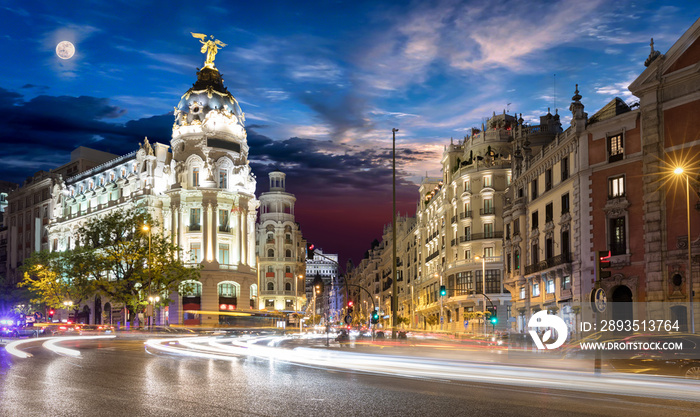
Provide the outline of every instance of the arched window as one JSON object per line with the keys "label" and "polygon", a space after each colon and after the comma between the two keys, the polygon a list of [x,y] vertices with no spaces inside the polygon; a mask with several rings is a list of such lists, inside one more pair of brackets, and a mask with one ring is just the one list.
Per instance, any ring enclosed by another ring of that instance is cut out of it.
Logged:
{"label": "arched window", "polygon": [[202,283],[194,281],[186,281],[180,284],[180,288],[179,291],[183,297],[197,297],[201,296]]}
{"label": "arched window", "polygon": [[199,186],[199,169],[198,167],[194,167],[192,173],[192,186]]}
{"label": "arched window", "polygon": [[270,282],[267,285],[267,290],[269,291],[273,291],[274,289],[274,283]]}
{"label": "arched window", "polygon": [[286,284],[285,282],[285,291],[291,291],[292,289],[291,283],[287,282]]}
{"label": "arched window", "polygon": [[287,249],[285,253],[285,257],[290,258],[292,257],[292,254],[291,250]]}
{"label": "arched window", "polygon": [[271,266],[268,266],[267,272],[274,272],[273,266],[269,265]]}
{"label": "arched window", "polygon": [[237,297],[238,292],[238,288],[236,283],[232,282],[223,282],[218,285],[218,296],[223,297],[232,298]]}
{"label": "arched window", "polygon": [[273,249],[269,249],[268,252],[268,257],[272,258],[273,256],[274,258],[274,251]]}

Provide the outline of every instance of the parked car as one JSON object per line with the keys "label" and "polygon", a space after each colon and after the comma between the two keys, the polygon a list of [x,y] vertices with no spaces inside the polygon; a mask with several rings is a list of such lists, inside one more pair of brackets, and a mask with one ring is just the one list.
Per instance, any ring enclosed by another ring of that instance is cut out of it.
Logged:
{"label": "parked car", "polygon": [[[691,334],[670,334],[668,335],[636,335],[622,339],[622,341],[641,345],[645,343],[652,344],[650,349],[638,349],[622,352],[604,360],[613,369],[622,372],[640,373],[662,375],[679,376],[692,379],[700,380],[700,336]],[[659,349],[665,343],[683,344],[681,349]]]}

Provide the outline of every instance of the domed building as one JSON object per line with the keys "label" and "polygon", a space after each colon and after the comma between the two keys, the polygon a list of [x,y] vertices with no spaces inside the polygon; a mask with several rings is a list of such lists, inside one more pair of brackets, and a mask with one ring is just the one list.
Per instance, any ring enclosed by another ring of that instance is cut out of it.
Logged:
{"label": "domed building", "polygon": [[[175,323],[212,325],[226,322],[226,316],[216,311],[250,311],[258,308],[258,283],[255,227],[259,203],[255,196],[256,180],[249,167],[245,116],[237,101],[224,85],[222,76],[211,61],[197,72],[197,81],[185,93],[175,108],[170,146],[159,143],[150,144],[146,138],[139,150],[109,161],[87,171],[61,179],[52,189],[52,219],[49,225],[49,245],[51,250],[65,250],[75,246],[71,238],[79,227],[91,218],[134,207],[146,207],[154,218],[159,220],[162,232],[181,248],[185,263],[202,266],[200,280],[191,292],[172,295],[173,303],[157,310],[155,324]],[[91,323],[128,321],[124,307],[96,297],[83,307]],[[197,315],[189,311],[203,311]]]}

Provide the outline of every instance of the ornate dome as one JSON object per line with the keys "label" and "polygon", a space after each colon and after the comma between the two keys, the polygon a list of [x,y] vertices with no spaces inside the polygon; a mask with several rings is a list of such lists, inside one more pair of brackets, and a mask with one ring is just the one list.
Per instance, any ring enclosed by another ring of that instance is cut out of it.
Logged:
{"label": "ornate dome", "polygon": [[190,124],[204,121],[205,118],[211,110],[218,110],[222,113],[230,117],[235,116],[238,122],[244,126],[245,116],[236,100],[223,84],[223,80],[218,70],[209,68],[204,68],[197,72],[197,80],[193,85],[182,97],[175,110],[176,123],[181,124]]}

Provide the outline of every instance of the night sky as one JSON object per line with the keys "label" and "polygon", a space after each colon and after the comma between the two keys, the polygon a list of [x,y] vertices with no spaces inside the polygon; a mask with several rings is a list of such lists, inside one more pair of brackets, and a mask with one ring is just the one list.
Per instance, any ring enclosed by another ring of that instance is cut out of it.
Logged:
{"label": "night sky", "polygon": [[[401,214],[415,214],[418,184],[423,176],[441,176],[439,162],[443,147],[480,124],[494,112],[522,113],[526,122],[538,124],[539,116],[558,107],[565,129],[570,122],[569,102],[577,82],[587,111],[591,115],[616,96],[634,103],[626,86],[643,71],[651,37],[662,54],[700,17],[699,1],[509,1],[493,2],[434,1],[398,2],[358,0],[306,2],[192,2],[76,1],[32,2],[31,8],[18,1],[0,3],[0,48],[5,56],[0,71],[0,135],[4,146],[0,159],[0,179],[21,183],[36,171],[52,169],[69,161],[71,151],[80,145],[120,154],[136,150],[143,138],[169,144],[175,104],[196,79],[196,70],[205,60],[190,32],[212,35],[229,45],[220,49],[215,62],[230,92],[238,99],[246,116],[251,165],[258,179],[258,194],[268,190],[267,173],[276,168],[287,173],[287,189],[297,196],[296,214],[306,238],[328,252],[358,261],[391,218],[391,128],[397,128],[397,206]],[[75,44],[76,53],[69,61],[58,58],[55,46],[65,39]]]}

